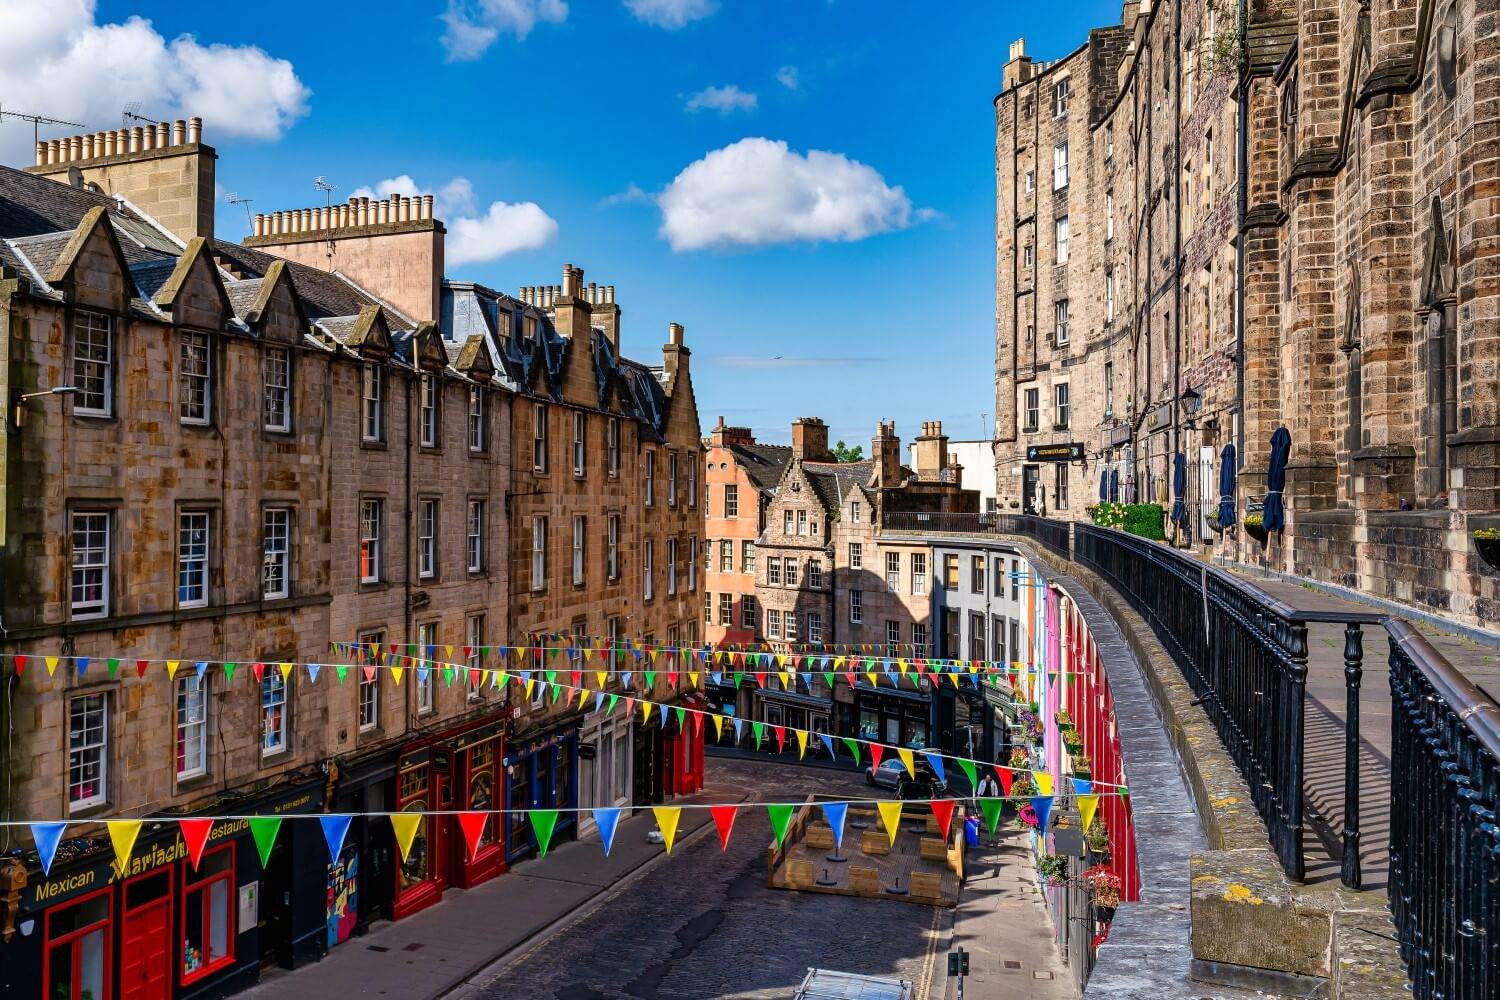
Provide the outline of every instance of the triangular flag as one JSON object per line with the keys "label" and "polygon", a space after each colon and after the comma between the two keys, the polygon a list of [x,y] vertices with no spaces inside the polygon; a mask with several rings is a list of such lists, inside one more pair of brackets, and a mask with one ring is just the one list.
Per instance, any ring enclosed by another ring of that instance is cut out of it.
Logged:
{"label": "triangular flag", "polygon": [[755,739],[756,748],[759,749],[763,741],[764,731],[764,723],[757,721],[752,721],[752,729]]}
{"label": "triangular flag", "polygon": [[643,724],[649,723],[652,703],[645,701],[641,701],[639,704],[642,709],[643,715]]}
{"label": "triangular flag", "polygon": [[266,868],[278,832],[282,821],[282,817],[256,817],[249,820],[250,829],[257,848],[262,868]]}
{"label": "triangular flag", "polygon": [[914,754],[910,749],[902,748],[898,748],[897,752],[900,760],[907,771],[909,777],[915,778],[914,763]]}
{"label": "triangular flag", "polygon": [[946,778],[941,755],[931,751],[924,751],[924,755],[930,765],[933,769],[940,784],[946,784]]}
{"label": "triangular flag", "polygon": [[950,800],[945,801],[932,801],[930,805],[934,818],[937,820],[944,839],[948,838],[955,803]]}
{"label": "triangular flag", "polygon": [[836,848],[841,849],[842,839],[844,832],[848,806],[847,802],[836,802],[832,803],[823,803],[822,809],[825,820],[831,828],[836,840]]}
{"label": "triangular flag", "polygon": [[727,850],[727,845],[735,820],[737,812],[737,807],[733,805],[710,806],[710,812],[718,831],[721,842],[721,850]]}
{"label": "triangular flag", "polygon": [[65,822],[31,823],[30,828],[42,866],[44,876],[48,875],[62,835],[66,826]]}
{"label": "triangular flag", "polygon": [[849,749],[857,767],[860,765],[861,754],[860,753],[860,744],[851,738],[845,737],[842,740]]}
{"label": "triangular flag", "polygon": [[169,679],[175,679],[175,675],[180,665],[180,661],[170,660],[166,662],[165,668]]}
{"label": "triangular flag", "polygon": [[797,739],[799,747],[799,760],[805,756],[808,735],[806,731],[798,729],[794,729],[794,733]]}
{"label": "triangular flag", "polygon": [[115,851],[117,871],[122,872],[126,870],[135,842],[142,824],[141,820],[111,820],[106,822],[110,839]]}
{"label": "triangular flag", "polygon": [[336,666],[336,673],[338,681],[342,684],[346,678],[348,670],[348,665],[341,664]]}
{"label": "triangular flag", "polygon": [[890,845],[893,846],[898,833],[903,804],[901,800],[894,801],[883,801],[877,802],[877,807],[883,823],[889,838]]}
{"label": "triangular flag", "polygon": [[1039,793],[1044,796],[1051,796],[1053,793],[1053,777],[1049,772],[1043,771],[1033,771],[1032,774]]}
{"label": "triangular flag", "polygon": [[[136,664],[137,677],[144,677],[150,661],[143,659],[137,659]],[[24,666],[25,657],[17,657],[17,673],[20,674]]]}
{"label": "triangular flag", "polygon": [[773,733],[775,735],[778,747],[778,753],[784,752],[785,727],[781,726],[772,726]]}
{"label": "triangular flag", "polygon": [[716,729],[716,739],[722,742],[723,734],[723,724],[724,718],[722,715],[715,713],[712,716]]}
{"label": "triangular flag", "polygon": [[74,657],[74,664],[76,672],[79,677],[85,676],[90,661],[88,657]]}
{"label": "triangular flag", "polygon": [[1049,795],[1042,795],[1029,798],[1038,820],[1038,830],[1045,834],[1048,829],[1047,825],[1048,819],[1053,802],[1053,798]]}
{"label": "triangular flag", "polygon": [[768,812],[777,849],[781,847],[786,833],[793,810],[793,806],[784,804],[773,804],[766,807]]}
{"label": "triangular flag", "polygon": [[736,746],[742,740],[743,720],[736,717],[733,721],[733,725],[735,736],[735,740]]}
{"label": "triangular flag", "polygon": [[1003,796],[1010,797],[1013,779],[1013,771],[1009,768],[996,765],[995,769],[998,777]]}
{"label": "triangular flag", "polygon": [[995,798],[987,797],[979,800],[979,806],[984,817],[989,835],[994,837],[1003,809],[1003,800]]}
{"label": "triangular flag", "polygon": [[224,662],[222,666],[224,672],[226,684],[232,682],[236,666],[235,662]]}
{"label": "triangular flag", "polygon": [[824,732],[818,734],[822,740],[831,758],[836,758],[836,751],[830,735]]}
{"label": "triangular flag", "polygon": [[873,742],[868,744],[872,761],[871,768],[878,771],[885,751],[885,745]]}
{"label": "triangular flag", "polygon": [[279,665],[279,669],[283,679],[284,683],[289,681],[292,672],[294,668],[292,663],[284,662]]}
{"label": "triangular flag", "polygon": [[655,806],[653,810],[659,828],[663,836],[666,853],[670,855],[681,813],[681,807]]}
{"label": "triangular flag", "polygon": [[392,825],[401,861],[405,862],[416,834],[423,821],[424,817],[421,813],[400,812],[391,814],[389,818]]}
{"label": "triangular flag", "polygon": [[974,762],[970,760],[959,758],[957,762],[959,766],[968,779],[971,790],[977,789],[977,773]]}
{"label": "triangular flag", "polygon": [[329,852],[330,863],[337,861],[353,817],[346,815],[328,815],[319,817],[322,829]]}
{"label": "triangular flag", "polygon": [[457,818],[467,846],[467,857],[471,862],[476,854],[487,823],[489,819],[489,813],[482,811],[463,811],[458,814]]}
{"label": "triangular flag", "polygon": [[607,857],[611,851],[621,812],[620,808],[597,808],[591,811],[600,835],[604,853]]}
{"label": "triangular flag", "polygon": [[56,656],[49,656],[45,658],[47,670],[49,677],[54,676],[60,658]]}
{"label": "triangular flag", "polygon": [[554,830],[558,815],[557,810],[528,810],[528,817],[537,842],[540,857],[545,857]]}
{"label": "triangular flag", "polygon": [[1073,791],[1079,795],[1085,795],[1090,794],[1093,790],[1093,781],[1074,777],[1072,779]]}
{"label": "triangular flag", "polygon": [[398,688],[401,684],[404,676],[405,668],[393,666],[390,670],[394,683]]}
{"label": "triangular flag", "polygon": [[1097,794],[1078,795],[1077,802],[1081,818],[1081,828],[1086,831],[1089,829],[1099,805],[1101,797]]}
{"label": "triangular flag", "polygon": [[179,821],[179,826],[193,869],[197,870],[213,825],[213,818],[184,818]]}

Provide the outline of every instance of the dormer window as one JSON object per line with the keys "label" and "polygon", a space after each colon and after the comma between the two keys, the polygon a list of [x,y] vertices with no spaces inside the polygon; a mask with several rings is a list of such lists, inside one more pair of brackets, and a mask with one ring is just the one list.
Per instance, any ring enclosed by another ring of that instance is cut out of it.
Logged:
{"label": "dormer window", "polygon": [[107,417],[113,415],[114,364],[111,319],[106,315],[79,310],[74,313],[73,328],[73,385],[78,388],[74,400],[73,412],[79,415]]}
{"label": "dormer window", "polygon": [[420,377],[419,397],[420,443],[422,447],[435,448],[438,444],[438,393],[437,376],[427,372]]}

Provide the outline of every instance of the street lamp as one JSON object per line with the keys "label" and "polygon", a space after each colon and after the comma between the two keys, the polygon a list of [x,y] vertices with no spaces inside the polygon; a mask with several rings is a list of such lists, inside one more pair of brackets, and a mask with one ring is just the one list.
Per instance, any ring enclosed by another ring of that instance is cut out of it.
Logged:
{"label": "street lamp", "polygon": [[51,388],[17,395],[14,398],[13,413],[14,425],[18,430],[24,426],[24,417],[27,402],[34,398],[52,395],[68,395],[78,393],[78,386],[55,386]]}

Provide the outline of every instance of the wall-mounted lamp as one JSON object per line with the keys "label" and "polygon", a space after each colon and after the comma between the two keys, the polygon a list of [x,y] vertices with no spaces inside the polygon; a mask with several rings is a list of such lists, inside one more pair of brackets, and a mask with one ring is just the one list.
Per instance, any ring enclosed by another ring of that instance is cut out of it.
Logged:
{"label": "wall-mounted lamp", "polygon": [[34,398],[52,395],[68,395],[78,393],[78,386],[56,386],[49,389],[15,395],[13,409],[13,420],[15,428],[20,430],[24,425],[24,418],[28,401]]}

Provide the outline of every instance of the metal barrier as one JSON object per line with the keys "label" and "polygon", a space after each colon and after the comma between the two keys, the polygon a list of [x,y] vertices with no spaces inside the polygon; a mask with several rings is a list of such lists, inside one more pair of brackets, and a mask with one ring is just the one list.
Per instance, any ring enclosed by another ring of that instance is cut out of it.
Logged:
{"label": "metal barrier", "polygon": [[1392,812],[1389,901],[1403,960],[1407,965],[1414,995],[1420,998],[1492,998],[1500,995],[1500,767],[1500,708],[1453,668],[1408,624],[1395,619],[1386,624],[1391,634],[1390,679],[1392,694]]}
{"label": "metal barrier", "polygon": [[883,512],[881,519],[881,527],[887,530],[975,534],[994,531],[995,515],[976,513],[899,511]]}

